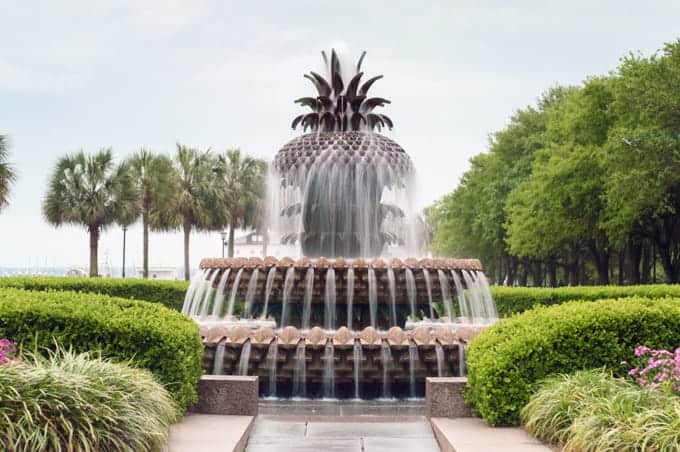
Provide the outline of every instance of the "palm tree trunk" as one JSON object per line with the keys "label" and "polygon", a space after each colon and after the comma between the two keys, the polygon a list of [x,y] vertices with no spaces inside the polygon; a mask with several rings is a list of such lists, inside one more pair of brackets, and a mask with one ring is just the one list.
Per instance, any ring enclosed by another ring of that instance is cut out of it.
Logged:
{"label": "palm tree trunk", "polygon": [[149,234],[148,213],[145,212],[142,217],[143,225],[143,278],[148,279],[149,267]]}
{"label": "palm tree trunk", "polygon": [[90,277],[98,277],[98,251],[99,229],[98,225],[91,225],[88,227],[89,233],[90,245],[90,266],[89,271]]}
{"label": "palm tree trunk", "polygon": [[228,253],[228,257],[233,257],[234,255],[234,246],[235,232],[235,228],[234,223],[230,223],[229,228],[229,234]]}
{"label": "palm tree trunk", "polygon": [[190,273],[189,252],[190,237],[191,229],[191,225],[189,222],[185,222],[183,227],[184,231],[184,276],[186,281],[190,281]]}

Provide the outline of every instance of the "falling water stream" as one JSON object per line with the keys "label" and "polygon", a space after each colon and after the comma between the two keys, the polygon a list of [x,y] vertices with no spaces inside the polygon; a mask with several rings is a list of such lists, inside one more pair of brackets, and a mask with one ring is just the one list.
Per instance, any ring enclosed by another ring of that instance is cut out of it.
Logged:
{"label": "falling water stream", "polygon": [[222,375],[223,373],[224,358],[225,352],[225,345],[224,341],[218,344],[215,351],[213,367],[213,375]]}
{"label": "falling water stream", "polygon": [[360,387],[361,369],[361,363],[363,359],[362,347],[359,340],[355,340],[353,347],[353,358],[354,364],[353,368],[354,386],[354,398],[357,400],[361,399]]}
{"label": "falling water stream", "polygon": [[368,268],[368,288],[369,308],[370,324],[373,328],[377,328],[377,281],[375,271],[373,268]]}
{"label": "falling water stream", "polygon": [[220,317],[222,314],[222,309],[225,296],[224,292],[225,288],[231,269],[227,268],[223,273],[218,284],[218,286],[214,304],[213,306],[212,315],[215,317]]}
{"label": "falling water stream", "polygon": [[437,341],[435,344],[435,352],[436,356],[437,364],[438,377],[443,377],[444,375],[444,354],[442,346]]}
{"label": "falling water stream", "polygon": [[230,319],[233,315],[233,312],[235,301],[237,295],[240,282],[243,271],[243,268],[240,268],[236,274],[232,287],[230,295],[227,313],[227,315]]}
{"label": "falling water stream", "polygon": [[257,289],[258,282],[259,276],[259,271],[256,267],[251,274],[247,288],[245,298],[245,317],[249,319],[252,318],[252,311],[255,293]]}
{"label": "falling water stream", "polygon": [[312,309],[312,301],[314,285],[314,268],[310,266],[307,270],[305,277],[305,285],[303,303],[303,314],[302,319],[301,326],[303,330],[309,330],[310,326],[311,313]]}
{"label": "falling water stream", "polygon": [[395,276],[394,271],[392,267],[388,267],[387,274],[388,282],[388,286],[390,301],[391,325],[397,325],[396,306],[396,287]]}
{"label": "falling water stream", "polygon": [[336,285],[335,272],[333,268],[329,268],[326,274],[325,297],[325,330],[334,330],[336,321],[335,317],[336,311]]}
{"label": "falling water stream", "polygon": [[248,340],[243,343],[239,360],[238,371],[238,375],[244,376],[248,374],[251,350],[251,342]]}
{"label": "falling water stream", "polygon": [[409,376],[410,398],[416,398],[416,389],[415,368],[419,360],[418,351],[417,347],[415,343],[411,341],[409,344]]}
{"label": "falling water stream", "polygon": [[269,271],[267,275],[266,283],[265,288],[265,295],[263,311],[261,318],[264,319],[268,316],[268,306],[273,284],[277,269],[275,266],[272,266]]}
{"label": "falling water stream", "polygon": [[387,341],[383,341],[381,345],[381,351],[382,369],[383,373],[382,378],[382,398],[387,399],[391,399],[391,382],[389,376],[389,372],[391,369],[393,363],[392,360],[391,350]]}
{"label": "falling water stream", "polygon": [[416,315],[416,288],[414,275],[411,269],[406,268],[405,273],[406,286],[407,294],[411,311],[411,319],[415,321]]}
{"label": "falling water stream", "polygon": [[323,397],[326,399],[331,399],[335,398],[334,352],[334,348],[332,343],[329,340],[326,344],[324,354],[323,389]]}
{"label": "falling water stream", "polygon": [[276,340],[273,340],[269,345],[266,359],[267,361],[269,373],[269,397],[276,397],[277,387],[276,381],[277,377],[278,353],[278,344]]}
{"label": "falling water stream", "polygon": [[347,328],[352,331],[353,309],[354,288],[355,278],[354,269],[351,266],[347,271],[347,290]]}
{"label": "falling water stream", "polygon": [[296,349],[295,364],[293,378],[293,389],[292,391],[293,397],[302,398],[306,398],[306,349],[304,341],[300,341]]}
{"label": "falling water stream", "polygon": [[428,302],[430,314],[430,319],[435,319],[434,312],[432,296],[432,287],[430,275],[428,269],[423,268],[423,276],[425,281],[428,299]]}
{"label": "falling water stream", "polygon": [[288,311],[288,306],[293,288],[293,285],[295,277],[295,267],[289,267],[286,272],[285,276],[283,292],[282,297],[282,305],[281,310],[280,323],[279,327],[283,328],[288,325],[287,319]]}
{"label": "falling water stream", "polygon": [[453,311],[450,292],[449,283],[446,273],[443,270],[439,269],[438,274],[440,285],[443,304],[444,304],[449,321],[454,321]]}

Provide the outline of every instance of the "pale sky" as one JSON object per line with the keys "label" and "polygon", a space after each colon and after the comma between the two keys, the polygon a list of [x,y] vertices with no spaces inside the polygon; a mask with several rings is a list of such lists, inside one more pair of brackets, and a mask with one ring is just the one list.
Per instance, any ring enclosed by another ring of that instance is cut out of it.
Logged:
{"label": "pale sky", "polygon": [[[576,84],[589,75],[608,73],[628,51],[652,52],[680,36],[680,2],[668,1],[524,1],[273,1],[175,0],[65,1],[1,0],[0,5],[0,134],[9,134],[11,159],[20,176],[12,191],[11,206],[0,213],[0,266],[85,265],[88,260],[87,230],[75,227],[52,228],[41,217],[41,204],[49,172],[60,155],[82,149],[89,152],[111,146],[119,160],[142,147],[172,154],[176,142],[221,151],[232,146],[271,161],[279,148],[296,134],[288,126],[300,109],[291,101],[315,93],[303,73],[320,67],[320,50],[336,46],[355,56],[366,49],[364,68],[368,75],[385,74],[371,92],[393,102],[384,110],[396,124],[390,135],[410,153],[420,177],[420,204],[426,205],[455,188],[471,157],[487,149],[488,134],[503,127],[516,109],[534,102],[541,92],[555,84]],[[182,265],[182,237],[178,233],[151,235],[151,265]],[[219,233],[192,235],[191,257],[194,268],[201,258],[221,253]],[[117,267],[121,263],[122,232],[116,226],[104,232],[99,249]],[[141,230],[137,225],[128,232],[128,263],[141,267]]]}

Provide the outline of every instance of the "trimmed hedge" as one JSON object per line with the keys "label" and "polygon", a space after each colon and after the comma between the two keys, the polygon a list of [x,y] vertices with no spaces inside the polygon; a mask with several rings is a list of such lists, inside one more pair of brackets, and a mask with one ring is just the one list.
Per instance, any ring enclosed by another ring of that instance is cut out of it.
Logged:
{"label": "trimmed hedge", "polygon": [[551,307],[540,307],[501,321],[480,333],[471,343],[467,351],[468,387],[466,399],[490,425],[519,425],[519,411],[527,403],[538,381],[550,375],[606,366],[615,371],[624,371],[620,361],[632,359],[634,347],[641,344],[656,348],[675,349],[680,343],[680,298],[651,299],[635,297],[626,299],[604,300],[593,302],[571,302]]}
{"label": "trimmed hedge", "polygon": [[24,348],[42,347],[53,348],[56,341],[59,345],[72,348],[77,352],[100,351],[102,356],[120,361],[130,361],[135,366],[149,369],[170,392],[181,409],[187,407],[197,399],[197,384],[202,373],[201,360],[203,349],[196,324],[181,314],[155,303],[71,292],[35,292],[11,288],[1,288],[0,293],[0,336],[22,343]]}
{"label": "trimmed hedge", "polygon": [[27,276],[23,277],[0,277],[0,287],[12,287],[35,291],[72,291],[86,293],[92,293],[159,303],[170,308],[181,311],[188,283],[184,281],[165,281],[129,278],[97,278],[75,277],[44,277]]}
{"label": "trimmed hedge", "polygon": [[561,304],[570,301],[589,301],[637,296],[647,298],[680,297],[680,285],[671,285],[657,284],[655,285],[621,286],[581,286],[549,288],[513,287],[492,286],[491,291],[500,316],[505,317],[526,311],[536,306]]}

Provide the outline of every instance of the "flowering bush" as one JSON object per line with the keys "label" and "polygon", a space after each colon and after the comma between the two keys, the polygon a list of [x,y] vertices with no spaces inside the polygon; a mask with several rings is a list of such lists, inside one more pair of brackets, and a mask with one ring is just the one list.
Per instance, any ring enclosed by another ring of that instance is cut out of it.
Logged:
{"label": "flowering bush", "polygon": [[4,338],[0,338],[0,364],[7,364],[15,358],[17,348],[16,343]]}
{"label": "flowering bush", "polygon": [[644,387],[651,388],[662,388],[671,392],[680,393],[680,347],[676,348],[674,352],[662,349],[656,350],[643,345],[640,345],[635,348],[634,353],[636,360],[637,367],[632,368],[628,374],[639,384]]}

